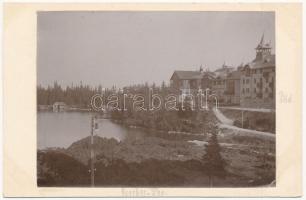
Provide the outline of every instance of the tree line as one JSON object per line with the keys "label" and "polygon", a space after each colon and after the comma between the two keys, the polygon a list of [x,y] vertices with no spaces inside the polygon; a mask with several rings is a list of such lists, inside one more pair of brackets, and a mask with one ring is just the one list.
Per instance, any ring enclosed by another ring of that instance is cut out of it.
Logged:
{"label": "tree line", "polygon": [[55,81],[53,85],[49,85],[46,87],[39,85],[37,87],[37,105],[51,105],[56,102],[63,102],[68,105],[82,107],[89,107],[91,100],[92,96],[96,94],[103,94],[107,96],[111,94],[116,94],[120,92],[130,92],[132,93],[141,91],[142,94],[146,88],[153,88],[154,90],[163,91],[164,95],[167,87],[164,81],[159,87],[154,83],[149,85],[148,83],[127,86],[122,88],[117,88],[115,85],[110,88],[103,88],[102,85],[95,86],[91,86],[87,84],[80,83],[75,85],[71,84],[70,86],[62,87],[59,83]]}

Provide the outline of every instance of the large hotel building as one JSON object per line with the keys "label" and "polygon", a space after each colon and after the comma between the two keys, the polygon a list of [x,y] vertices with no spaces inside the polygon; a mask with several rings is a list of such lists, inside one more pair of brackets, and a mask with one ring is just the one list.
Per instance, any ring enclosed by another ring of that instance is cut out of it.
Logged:
{"label": "large hotel building", "polygon": [[199,71],[175,71],[171,77],[170,82],[172,87],[180,91],[181,94],[191,94],[196,92],[200,89],[205,90],[208,88],[211,92],[217,96],[220,104],[231,105],[239,105],[243,107],[275,108],[275,55],[270,52],[272,48],[270,44],[265,42],[263,34],[259,43],[255,49],[256,53],[255,59],[246,64],[242,64],[236,68],[228,66],[224,63],[222,67],[212,72],[208,70],[203,70],[201,66]]}

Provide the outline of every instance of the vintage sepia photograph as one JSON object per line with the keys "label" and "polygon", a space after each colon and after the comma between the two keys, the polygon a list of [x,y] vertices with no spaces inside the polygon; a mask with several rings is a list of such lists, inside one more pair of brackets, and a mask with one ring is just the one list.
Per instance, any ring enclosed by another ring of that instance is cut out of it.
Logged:
{"label": "vintage sepia photograph", "polygon": [[37,187],[160,187],[227,188],[276,187],[276,95],[275,12],[263,11],[37,11],[37,89]]}

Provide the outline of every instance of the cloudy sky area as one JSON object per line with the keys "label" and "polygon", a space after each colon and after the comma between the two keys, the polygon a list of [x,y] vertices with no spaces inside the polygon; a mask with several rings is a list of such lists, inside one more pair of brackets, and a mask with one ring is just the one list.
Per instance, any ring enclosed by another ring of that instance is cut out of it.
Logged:
{"label": "cloudy sky area", "polygon": [[271,40],[272,48],[275,44],[274,13],[270,12],[38,12],[38,45],[37,56],[38,84],[43,86],[52,85],[55,80],[63,86],[80,83],[89,84],[95,86],[100,84],[104,87],[110,87],[114,85],[120,87],[132,84],[151,82],[159,84],[164,80],[168,82],[174,70],[198,70],[200,66],[214,70],[222,66],[224,62],[228,65],[236,66],[252,61],[255,56],[255,48],[264,32],[267,43]]}

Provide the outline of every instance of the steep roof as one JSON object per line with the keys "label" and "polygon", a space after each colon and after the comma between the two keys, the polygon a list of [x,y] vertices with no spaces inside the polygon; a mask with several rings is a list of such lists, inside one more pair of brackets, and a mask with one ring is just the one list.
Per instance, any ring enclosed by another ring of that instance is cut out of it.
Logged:
{"label": "steep roof", "polygon": [[210,78],[215,78],[216,76],[216,74],[214,72],[206,71],[204,72],[203,73],[203,78],[204,76]]}
{"label": "steep roof", "polygon": [[228,74],[227,78],[230,79],[240,79],[241,73],[241,71],[239,70],[235,70],[237,71],[233,71]]}
{"label": "steep roof", "polygon": [[202,77],[202,73],[198,71],[176,71],[178,70],[174,71],[174,72],[171,78],[172,79],[175,73],[178,77],[178,78],[186,80],[195,79],[201,79]]}
{"label": "steep roof", "polygon": [[255,69],[260,68],[271,67],[275,67],[275,55],[268,55],[266,56],[261,60],[254,61],[250,63],[249,64],[250,68]]}
{"label": "steep roof", "polygon": [[271,47],[269,43],[265,43],[264,34],[263,34],[259,43],[256,48],[257,49],[270,49]]}
{"label": "steep roof", "polygon": [[215,69],[215,73],[214,71],[216,77],[223,78],[227,77],[227,75],[233,71],[234,71],[234,67],[227,66],[223,65],[223,67],[216,70]]}
{"label": "steep roof", "polygon": [[216,70],[214,71],[217,72],[226,72],[231,71],[235,68],[234,67],[228,66],[223,66],[223,67]]}

